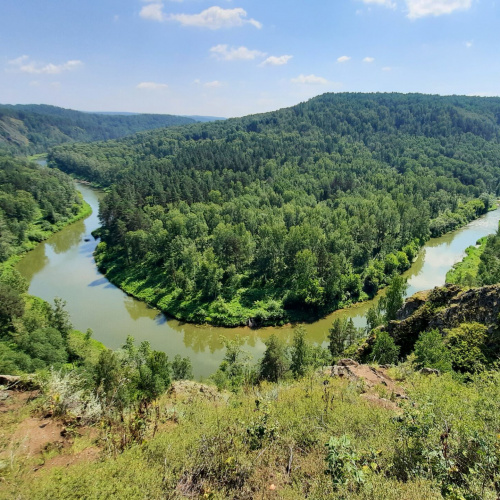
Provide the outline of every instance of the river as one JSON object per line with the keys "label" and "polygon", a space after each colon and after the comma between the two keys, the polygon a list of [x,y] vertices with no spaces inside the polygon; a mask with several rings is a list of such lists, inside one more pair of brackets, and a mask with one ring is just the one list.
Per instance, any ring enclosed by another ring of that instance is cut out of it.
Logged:
{"label": "river", "polygon": [[[264,340],[275,331],[288,342],[292,335],[292,327],[267,328],[256,330],[245,328],[228,329],[188,324],[169,318],[143,303],[132,298],[110,283],[98,272],[93,259],[93,252],[97,244],[90,233],[99,226],[98,215],[98,203],[102,193],[79,183],[78,188],[93,210],[92,215],[65,228],[37,246],[18,263],[17,268],[30,282],[29,292],[51,302],[56,297],[62,297],[66,302],[74,327],[83,331],[90,327],[94,332],[94,338],[114,349],[121,347],[130,333],[138,342],[146,340],[151,343],[152,348],[165,351],[172,359],[175,354],[191,357],[194,373],[197,378],[207,377],[215,371],[223,358],[224,352],[220,336],[232,337],[245,336],[244,349],[256,360],[260,358],[265,348]],[[408,295],[444,284],[446,272],[465,255],[464,249],[476,243],[479,238],[496,231],[500,217],[500,208],[471,223],[465,227],[439,238],[431,239],[420,252],[412,267],[405,274],[409,282]],[[365,314],[374,301],[370,301],[334,313],[314,323],[305,325],[309,340],[318,343],[325,342],[330,326],[336,317],[352,317],[356,326],[364,326]]]}

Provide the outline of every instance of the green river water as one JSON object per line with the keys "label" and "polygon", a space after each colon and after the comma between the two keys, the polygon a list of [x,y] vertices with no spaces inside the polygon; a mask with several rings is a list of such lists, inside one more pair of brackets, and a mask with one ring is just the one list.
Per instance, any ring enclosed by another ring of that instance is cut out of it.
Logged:
{"label": "green river water", "polygon": [[[262,355],[265,347],[263,342],[271,333],[276,332],[284,339],[291,340],[292,326],[254,330],[247,328],[228,329],[182,323],[167,317],[143,303],[132,298],[110,283],[97,271],[93,258],[93,252],[97,243],[89,233],[99,226],[98,215],[98,202],[102,193],[79,183],[78,188],[93,210],[92,215],[67,227],[44,242],[30,252],[18,263],[17,268],[30,282],[29,292],[48,301],[61,296],[67,303],[67,308],[75,328],[84,331],[90,327],[94,332],[94,338],[114,349],[122,346],[128,333],[138,341],[148,340],[154,349],[165,351],[172,359],[175,354],[191,357],[196,378],[206,377],[215,371],[223,358],[224,353],[220,339],[221,335],[232,338],[239,336],[245,337],[244,349],[256,360]],[[409,284],[408,295],[444,284],[446,272],[464,256],[466,247],[474,244],[481,237],[496,231],[500,217],[500,208],[473,222],[461,229],[429,241],[421,251],[411,268],[406,274]],[[332,321],[338,317],[352,317],[356,326],[364,326],[364,317],[373,300],[334,313],[316,322],[304,325],[311,341],[318,343],[325,342]]]}

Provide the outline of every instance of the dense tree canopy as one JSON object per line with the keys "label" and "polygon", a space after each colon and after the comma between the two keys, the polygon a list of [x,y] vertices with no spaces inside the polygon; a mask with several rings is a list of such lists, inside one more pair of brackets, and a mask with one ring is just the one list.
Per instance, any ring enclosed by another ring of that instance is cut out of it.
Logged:
{"label": "dense tree canopy", "polygon": [[46,152],[48,148],[58,144],[76,141],[85,142],[118,138],[141,131],[164,127],[194,123],[193,119],[185,117],[169,115],[143,114],[115,114],[87,113],[46,105],[0,105],[0,149],[15,154],[30,154]]}
{"label": "dense tree canopy", "polygon": [[93,144],[71,144],[54,148],[48,156],[52,165],[111,188],[101,206],[102,240],[96,257],[111,279],[130,292],[179,317],[190,320],[228,325],[277,323],[291,319],[319,314],[373,294],[395,274],[408,268],[422,242],[464,224],[489,209],[490,195],[499,193],[500,153],[500,99],[390,94],[328,94],[280,111],[219,122],[146,132],[116,141]]}
{"label": "dense tree canopy", "polygon": [[0,262],[4,261],[13,254],[29,248],[31,242],[40,241],[63,223],[76,216],[82,209],[82,200],[75,188],[72,180],[66,175],[58,171],[40,167],[35,164],[6,156],[0,155]]}

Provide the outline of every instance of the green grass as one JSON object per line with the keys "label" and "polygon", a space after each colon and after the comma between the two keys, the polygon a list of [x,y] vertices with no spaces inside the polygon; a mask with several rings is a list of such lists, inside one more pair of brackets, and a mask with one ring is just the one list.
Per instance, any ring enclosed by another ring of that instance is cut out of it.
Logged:
{"label": "green grass", "polygon": [[107,348],[103,343],[91,338],[87,340],[83,332],[76,330],[72,330],[69,335],[68,340],[68,344],[69,350],[83,357],[92,364],[96,364],[101,352],[106,350]]}
{"label": "green grass", "polygon": [[[410,401],[401,403],[400,409],[387,408],[361,398],[357,384],[340,379],[331,379],[324,385],[325,376],[313,375],[301,380],[278,385],[266,384],[244,390],[239,394],[179,393],[175,396],[164,396],[159,402],[160,421],[156,436],[149,432],[147,439],[117,454],[110,449],[98,463],[41,471],[28,482],[25,477],[9,478],[0,488],[0,496],[10,488],[20,500],[54,498],[180,499],[184,498],[235,499],[269,498],[292,499],[394,499],[421,500],[447,498],[496,499],[493,483],[494,469],[486,478],[478,464],[494,463],[500,423],[500,375],[496,373],[475,377],[468,385],[450,376],[430,377],[413,374],[405,383]],[[365,466],[356,465],[364,476],[359,486],[353,480],[352,470],[342,472],[347,483],[336,486],[329,475],[325,474],[327,451],[325,445],[332,437],[348,436],[357,461],[371,457]],[[110,443],[111,435],[107,434],[103,443]],[[446,456],[443,456],[443,438],[446,444]]]}
{"label": "green grass", "polygon": [[476,244],[480,246],[470,246],[465,250],[466,254],[463,260],[453,266],[446,274],[446,282],[460,285],[471,286],[478,285],[476,280],[480,262],[480,258],[486,247],[487,237],[482,237]]}

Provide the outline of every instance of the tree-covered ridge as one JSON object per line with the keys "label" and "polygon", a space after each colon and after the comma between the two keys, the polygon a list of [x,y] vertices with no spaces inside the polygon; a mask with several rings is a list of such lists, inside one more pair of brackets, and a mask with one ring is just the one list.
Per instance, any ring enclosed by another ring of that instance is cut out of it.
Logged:
{"label": "tree-covered ridge", "polygon": [[460,226],[489,209],[489,193],[498,193],[500,168],[499,125],[500,99],[390,94],[326,94],[308,102],[279,111],[220,122],[142,133],[125,139],[96,144],[73,144],[54,148],[48,158],[55,166],[111,188],[101,207],[102,241],[96,258],[111,279],[131,293],[182,319],[230,325],[252,322],[258,324],[284,322],[304,314],[317,315],[372,294],[394,274],[407,269],[422,241]]}
{"label": "tree-covered ridge", "polygon": [[191,124],[196,121],[190,118],[171,115],[142,114],[130,115],[87,113],[46,105],[0,105],[0,149],[15,154],[32,154],[44,152],[49,148],[58,144],[77,141],[84,142],[114,139],[145,130],[170,126]]}
{"label": "tree-covered ridge", "polygon": [[20,159],[0,155],[0,263],[6,260],[12,255],[22,253],[70,221],[80,216],[86,209],[79,194],[76,190],[72,179],[62,172],[46,168],[41,168],[37,165]]}

